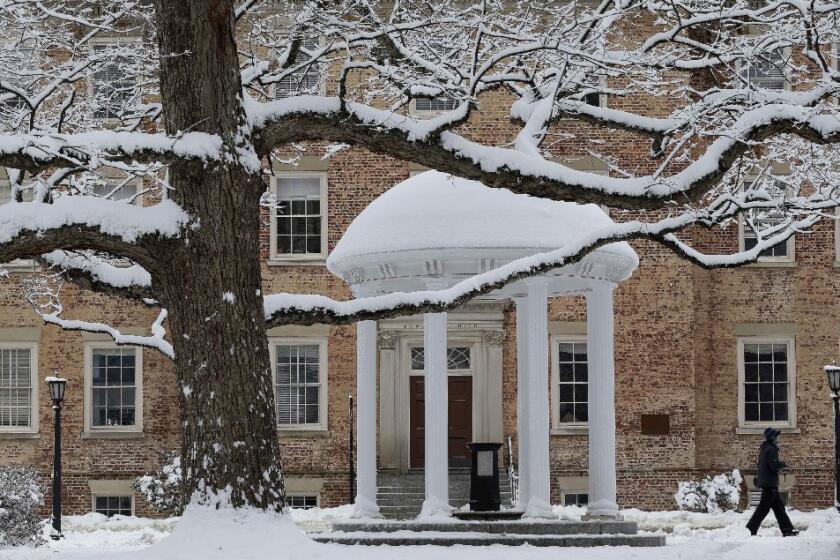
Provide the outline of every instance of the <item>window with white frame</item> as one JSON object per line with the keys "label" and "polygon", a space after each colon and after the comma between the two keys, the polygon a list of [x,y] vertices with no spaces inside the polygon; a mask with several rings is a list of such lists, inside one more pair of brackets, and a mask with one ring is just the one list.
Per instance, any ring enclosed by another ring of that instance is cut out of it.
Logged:
{"label": "window with white frame", "polygon": [[129,516],[133,516],[133,496],[129,495],[93,495],[93,509],[95,513],[98,513],[110,518],[116,515]]}
{"label": "window with white frame", "polygon": [[142,427],[142,351],[138,348],[118,346],[104,342],[103,344],[87,344],[86,349],[86,369],[85,373],[87,413],[86,418],[86,427],[92,431],[140,431]]}
{"label": "window with white frame", "polygon": [[[787,219],[779,209],[748,210],[739,219],[740,248],[745,251],[754,248],[758,243],[758,236],[756,232],[763,232],[783,223]],[[764,250],[759,254],[758,261],[763,262],[792,262],[796,259],[794,254],[795,244],[795,238],[792,234],[787,240]],[[775,196],[782,197],[787,187],[779,182],[764,186]],[[753,181],[746,181],[745,187],[751,185]],[[763,234],[764,237],[771,234]]]}
{"label": "window with white frame", "polygon": [[[37,75],[37,66],[34,60],[35,43],[29,40],[9,45],[2,45],[3,54],[9,72],[3,79],[24,93],[32,91],[34,79],[31,75]],[[0,102],[0,116],[3,124],[17,125],[20,118],[28,115],[29,109],[25,101],[19,95],[15,95],[9,99]],[[1,91],[0,95],[9,95],[9,91]]]}
{"label": "window with white frame", "polygon": [[[447,368],[451,371],[465,371],[471,369],[471,346],[451,346],[447,348]],[[411,369],[414,371],[423,371],[425,366],[425,354],[424,347],[412,347],[410,351]]]}
{"label": "window with white frame", "polygon": [[433,97],[419,97],[414,100],[414,107],[416,111],[423,112],[440,112],[454,110],[458,105],[458,101],[453,97],[446,95],[441,95]]}
{"label": "window with white frame", "polygon": [[300,429],[322,429],[326,427],[326,372],[327,364],[326,341],[321,339],[301,340],[302,339],[273,341],[271,345],[274,368],[276,419],[280,427]]}
{"label": "window with white frame", "polygon": [[37,432],[37,386],[36,382],[37,370],[37,359],[36,346],[32,344],[0,344],[0,431],[7,432]]}
{"label": "window with white frame", "polygon": [[588,376],[587,345],[585,335],[557,337],[553,339],[552,350],[552,411],[556,428],[587,425],[588,420]]}
{"label": "window with white frame", "polygon": [[287,493],[286,500],[288,506],[293,509],[304,509],[302,510],[317,508],[319,505],[319,498],[318,494],[309,494]]}
{"label": "window with white frame", "polygon": [[588,505],[588,493],[582,492],[563,492],[563,505],[566,506],[580,506],[580,507]]}
{"label": "window with white frame", "polygon": [[290,68],[292,71],[282,77],[274,86],[274,99],[281,99],[302,94],[317,94],[321,93],[325,68],[324,62],[318,61],[313,61],[312,57],[322,44],[318,38],[302,38],[300,42],[299,50],[295,60]]}
{"label": "window with white frame", "polygon": [[739,395],[739,421],[741,426],[766,426],[789,427],[795,426],[795,410],[796,406],[794,341],[793,337],[740,337],[738,341]]}
{"label": "window with white frame", "polygon": [[785,70],[785,66],[787,62],[784,51],[772,51],[774,52],[765,53],[749,61],[745,61],[740,64],[740,72],[743,79],[752,86],[756,88],[775,90],[784,90],[787,86],[787,82]]}
{"label": "window with white frame", "polygon": [[128,107],[139,96],[139,84],[138,76],[132,74],[135,60],[133,46],[139,39],[122,37],[106,39],[93,44],[94,55],[103,59],[93,71],[90,82],[90,90],[93,100],[93,117],[107,119],[118,119]]}
{"label": "window with white frame", "polygon": [[272,211],[271,240],[272,257],[276,259],[291,259],[322,258],[326,256],[327,244],[326,173],[318,172],[303,172],[292,174],[282,174],[274,178],[275,186],[276,204]]}

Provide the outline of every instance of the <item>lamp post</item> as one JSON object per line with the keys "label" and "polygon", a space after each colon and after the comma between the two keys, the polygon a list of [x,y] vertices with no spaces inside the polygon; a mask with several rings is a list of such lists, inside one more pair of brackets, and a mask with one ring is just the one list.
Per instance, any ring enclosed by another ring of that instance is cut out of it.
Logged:
{"label": "lamp post", "polygon": [[840,367],[832,365],[824,367],[827,376],[829,387],[833,395],[832,397],[834,410],[835,440],[835,505],[840,513]]}
{"label": "lamp post", "polygon": [[61,425],[60,421],[62,408],[67,380],[63,378],[55,376],[51,376],[44,379],[48,386],[50,395],[52,402],[52,407],[55,412],[54,437],[53,503],[52,506],[52,523],[53,531],[50,537],[54,540],[58,540],[63,536],[61,530]]}

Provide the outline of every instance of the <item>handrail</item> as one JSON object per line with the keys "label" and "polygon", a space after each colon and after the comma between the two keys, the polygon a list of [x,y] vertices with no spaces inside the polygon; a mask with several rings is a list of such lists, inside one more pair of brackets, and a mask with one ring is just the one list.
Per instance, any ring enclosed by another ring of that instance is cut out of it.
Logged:
{"label": "handrail", "polygon": [[508,475],[511,492],[511,500],[513,507],[516,507],[519,502],[519,487],[518,474],[514,463],[512,445],[512,438],[508,435],[507,442],[507,446],[508,462],[507,460]]}

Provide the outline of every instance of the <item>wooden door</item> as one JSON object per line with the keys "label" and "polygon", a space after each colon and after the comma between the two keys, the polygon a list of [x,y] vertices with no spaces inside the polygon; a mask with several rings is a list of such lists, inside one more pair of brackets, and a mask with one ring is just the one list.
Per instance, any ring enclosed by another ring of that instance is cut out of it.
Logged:
{"label": "wooden door", "polygon": [[[468,467],[470,463],[470,453],[466,446],[472,439],[472,376],[451,376],[448,380],[448,396],[449,400],[448,413],[448,431],[449,467]],[[422,376],[410,376],[410,468],[423,468],[425,455],[424,442],[424,380]]]}

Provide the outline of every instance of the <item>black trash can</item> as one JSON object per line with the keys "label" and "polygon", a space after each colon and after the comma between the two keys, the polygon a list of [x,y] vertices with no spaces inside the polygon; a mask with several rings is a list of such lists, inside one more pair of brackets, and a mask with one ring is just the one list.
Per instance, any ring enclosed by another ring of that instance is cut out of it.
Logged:
{"label": "black trash can", "polygon": [[499,511],[501,503],[500,496],[498,450],[502,447],[502,443],[469,443],[468,447],[472,453],[470,499],[470,511]]}

